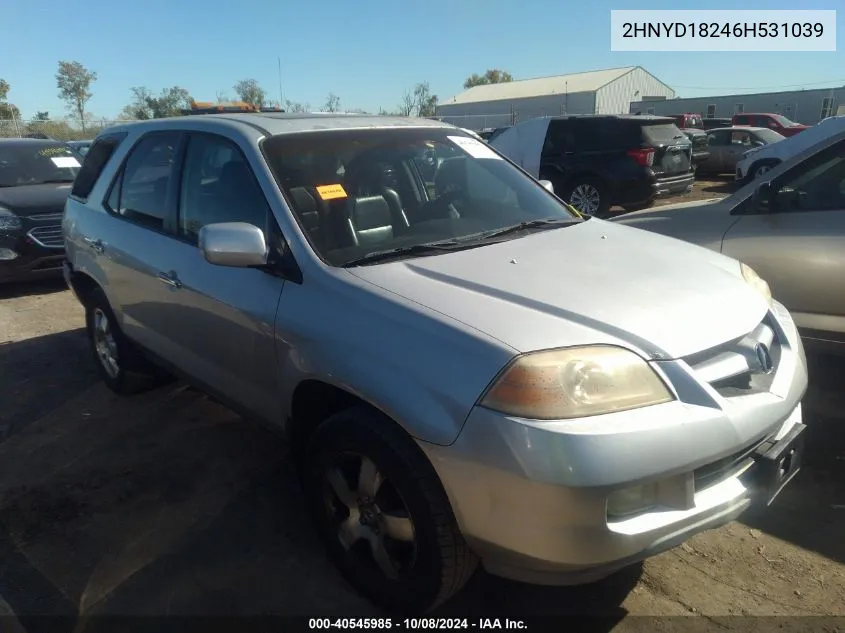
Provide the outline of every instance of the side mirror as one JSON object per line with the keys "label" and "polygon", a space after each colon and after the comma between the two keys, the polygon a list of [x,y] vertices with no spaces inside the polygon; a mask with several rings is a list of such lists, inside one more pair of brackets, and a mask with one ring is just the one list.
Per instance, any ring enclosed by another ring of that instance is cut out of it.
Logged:
{"label": "side mirror", "polygon": [[553,194],[554,194],[554,187],[552,182],[548,180],[539,180],[539,183],[548,191]]}
{"label": "side mirror", "polygon": [[210,224],[202,227],[199,234],[198,245],[204,257],[209,263],[221,266],[243,268],[267,265],[268,259],[268,249],[263,231],[254,225],[240,222]]}

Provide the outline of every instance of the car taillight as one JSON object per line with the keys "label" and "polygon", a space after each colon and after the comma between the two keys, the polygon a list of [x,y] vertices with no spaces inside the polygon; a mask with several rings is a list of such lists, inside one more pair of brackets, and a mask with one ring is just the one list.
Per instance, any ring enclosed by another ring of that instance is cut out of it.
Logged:
{"label": "car taillight", "polygon": [[628,150],[627,155],[631,157],[640,165],[650,167],[653,165],[654,155],[655,151],[654,148],[640,148],[636,149]]}

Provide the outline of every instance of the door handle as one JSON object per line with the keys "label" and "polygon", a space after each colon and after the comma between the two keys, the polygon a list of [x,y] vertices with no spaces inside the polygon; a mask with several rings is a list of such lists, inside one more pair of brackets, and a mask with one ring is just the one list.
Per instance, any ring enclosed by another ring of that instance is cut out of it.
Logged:
{"label": "door handle", "polygon": [[182,288],[182,282],[178,278],[175,272],[168,273],[160,272],[158,275],[158,280],[161,282],[178,289]]}
{"label": "door handle", "polygon": [[83,238],[83,241],[89,246],[96,252],[100,254],[104,253],[105,249],[105,245],[102,241],[98,239],[88,238]]}

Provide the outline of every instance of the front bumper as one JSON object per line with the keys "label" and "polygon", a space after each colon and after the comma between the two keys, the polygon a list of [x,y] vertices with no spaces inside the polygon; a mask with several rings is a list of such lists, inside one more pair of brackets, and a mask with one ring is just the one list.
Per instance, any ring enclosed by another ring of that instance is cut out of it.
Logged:
{"label": "front bumper", "polygon": [[0,283],[43,279],[60,277],[62,264],[64,257],[64,248],[46,247],[38,243],[26,234],[6,234],[0,235],[0,248],[7,248],[18,255],[12,260],[0,260]]}
{"label": "front bumper", "polygon": [[[675,402],[586,419],[537,422],[507,417],[480,407],[473,410],[456,442],[449,447],[423,446],[444,484],[463,534],[490,573],[537,584],[576,584],[598,580],[625,566],[672,547],[699,532],[732,521],[756,500],[766,504],[799,469],[803,435],[800,403],[807,386],[806,362],[794,323],[782,307],[777,306],[778,320],[785,346],[769,392],[726,399],[704,384],[699,394],[685,387]],[[657,484],[657,505],[638,514],[618,518],[608,514],[608,497],[615,492],[643,484]],[[692,372],[683,361],[660,361],[674,386],[679,372]],[[774,463],[789,455],[787,472],[776,481]]]}

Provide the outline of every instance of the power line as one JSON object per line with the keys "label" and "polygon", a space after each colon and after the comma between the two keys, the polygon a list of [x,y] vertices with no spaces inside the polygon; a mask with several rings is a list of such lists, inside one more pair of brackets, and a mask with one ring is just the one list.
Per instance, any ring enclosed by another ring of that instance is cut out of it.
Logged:
{"label": "power line", "polygon": [[839,79],[816,82],[806,82],[798,84],[783,85],[758,86],[753,88],[734,86],[735,87],[727,86],[692,86],[674,85],[674,87],[684,89],[709,90],[767,90],[787,88],[799,88],[809,86],[816,86],[834,83],[845,84],[845,79]]}

